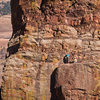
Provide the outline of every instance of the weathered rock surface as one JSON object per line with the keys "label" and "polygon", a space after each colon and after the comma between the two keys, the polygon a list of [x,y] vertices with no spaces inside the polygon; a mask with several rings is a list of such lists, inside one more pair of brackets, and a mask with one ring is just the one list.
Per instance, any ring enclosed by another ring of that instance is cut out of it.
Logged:
{"label": "weathered rock surface", "polygon": [[[100,67],[100,44],[99,46],[100,38],[100,6],[99,8],[100,2],[97,0],[90,0],[92,1],[86,0],[49,0],[11,0],[12,19],[13,33],[8,45],[7,53],[7,57],[5,66],[3,70],[4,74],[3,73],[2,94],[2,99],[5,100],[50,100],[51,96],[50,89],[50,78],[52,73],[57,67],[62,65],[64,56],[68,53],[70,54],[69,62],[73,64],[74,57],[77,57],[78,63],[87,63],[85,64],[91,63],[91,66],[95,66],[95,70]],[[69,69],[69,79],[66,77],[65,82],[59,83],[59,79],[56,84],[62,85],[62,89],[65,89],[67,92],[67,88],[70,88],[70,83],[66,83],[72,81],[73,84],[71,86],[73,90],[73,88],[88,89],[92,90],[91,85],[94,87],[94,75],[91,71],[93,69],[88,66],[80,64],[76,66],[74,71],[74,65],[71,66],[71,69]],[[96,96],[100,92],[99,89],[100,85],[99,84],[100,81],[99,76],[97,77],[98,83],[96,86],[96,90],[94,90]],[[58,76],[62,75],[61,74],[62,70],[65,70],[67,74],[68,72],[67,68],[61,69]],[[78,79],[79,70],[83,71],[80,75],[79,80]],[[82,94],[77,89],[77,96]],[[84,83],[81,88],[81,83],[84,79]],[[88,72],[84,72],[90,70],[90,75]],[[81,98],[75,97],[76,100]],[[75,77],[74,78],[73,74],[78,76]],[[91,100],[93,100],[88,97],[86,98]],[[80,78],[83,76],[82,81]],[[90,79],[84,77],[88,77],[88,75]],[[58,92],[58,95],[62,92]],[[60,98],[59,98],[55,100],[60,100]],[[76,84],[74,87],[74,83]],[[65,85],[69,85],[68,87]]]}
{"label": "weathered rock surface", "polygon": [[55,70],[52,74],[51,79],[51,91],[52,95],[51,100],[99,100],[98,95],[93,95],[95,90],[96,90],[96,86],[97,82],[96,78],[98,77],[98,69],[96,68],[92,65],[88,63],[89,64],[82,64],[78,63],[80,64],[66,64],[62,65],[56,69]]}
{"label": "weathered rock surface", "polygon": [[6,48],[4,47],[0,47],[0,87],[1,87],[2,75],[2,70],[5,62],[5,58]]}

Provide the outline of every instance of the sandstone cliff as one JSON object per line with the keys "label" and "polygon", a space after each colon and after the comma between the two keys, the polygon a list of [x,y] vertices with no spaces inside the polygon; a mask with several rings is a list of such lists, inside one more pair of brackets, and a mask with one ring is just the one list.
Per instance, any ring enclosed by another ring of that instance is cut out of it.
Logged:
{"label": "sandstone cliff", "polygon": [[[6,63],[3,72],[4,72],[3,76],[2,91],[2,99],[5,100],[51,100],[67,100],[99,100],[99,96],[100,90],[99,92],[100,84],[99,74],[100,60],[100,1],[98,0],[68,0],[11,0],[12,21],[13,29],[13,33],[9,43],[7,51],[8,51],[7,56]],[[68,52],[71,55],[69,60],[70,64],[64,64],[63,59]],[[73,56],[77,56],[78,62],[79,64],[73,64]],[[57,68],[56,72],[54,70]],[[54,79],[54,84],[52,83]],[[87,96],[86,98],[85,93]]]}
{"label": "sandstone cliff", "polygon": [[62,65],[56,69],[55,70],[52,74],[51,77],[51,94],[52,92],[51,100],[99,100],[99,93],[96,92],[98,91],[97,88],[98,88],[97,85],[96,79],[98,76],[98,69],[97,69],[92,65],[90,63],[86,64],[82,64],[76,63],[78,64],[71,64],[65,65],[67,64]]}

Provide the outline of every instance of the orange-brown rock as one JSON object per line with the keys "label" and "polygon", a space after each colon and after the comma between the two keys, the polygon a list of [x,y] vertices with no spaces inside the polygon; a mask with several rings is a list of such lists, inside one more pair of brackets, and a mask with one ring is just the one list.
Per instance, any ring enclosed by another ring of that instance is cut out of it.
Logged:
{"label": "orange-brown rock", "polygon": [[96,98],[99,98],[99,94],[97,95],[95,95],[96,88],[97,82],[96,78],[98,77],[98,69],[96,68],[92,65],[88,63],[89,64],[83,63],[85,64],[81,63],[77,63],[79,64],[64,64],[55,69],[56,70],[52,73],[51,80],[51,91],[52,95],[51,100],[100,100]]}
{"label": "orange-brown rock", "polygon": [[[98,6],[98,0],[90,0],[92,1],[86,0],[44,0],[11,0],[12,19],[13,33],[8,45],[7,53],[7,57],[5,66],[3,70],[3,75],[2,92],[1,92],[3,100],[50,100],[51,96],[50,89],[50,79],[52,72],[58,67],[65,63],[64,58],[67,53],[70,55],[69,60],[69,64],[72,64],[69,75],[70,75],[67,81],[67,77],[65,83],[61,81],[63,83],[68,85],[66,82],[71,81],[77,85],[81,90],[82,88],[78,86],[82,84],[75,78],[78,78],[79,68],[82,72],[80,75],[79,80],[83,77],[84,84],[85,84],[83,88],[88,90],[88,88],[84,87],[93,84],[93,88],[95,83],[92,83],[94,81],[94,73],[89,74],[89,72],[84,73],[86,72],[88,67],[90,72],[93,69],[89,67],[87,63],[91,63],[91,66],[94,66],[95,70],[93,71],[99,71],[96,69],[100,67],[100,44],[99,46],[100,40],[100,10]],[[95,79],[98,80],[94,90],[96,96],[100,92],[99,89],[100,85],[99,83],[100,81],[99,76]],[[76,56],[78,63],[85,63],[86,65],[78,64],[81,66],[76,66],[74,70],[74,65],[73,63]],[[83,92],[77,90],[71,94],[81,95]],[[88,77],[87,73],[91,79],[91,84],[88,82],[88,78],[84,78],[84,77]],[[61,72],[65,71],[65,73],[69,73],[67,69],[62,69]],[[61,84],[64,88],[68,92],[67,90],[68,86]],[[76,72],[77,77],[72,77],[72,74]],[[57,91],[57,96],[62,92]],[[77,96],[75,100],[80,99],[80,95],[78,99]],[[72,88],[74,87],[74,84],[71,84]],[[91,85],[89,89],[92,90]],[[93,100],[88,97],[87,99]],[[62,74],[60,74],[60,72],[58,76]],[[70,79],[71,77],[74,79]],[[92,99],[95,100],[95,98]],[[58,100],[60,99],[55,99]]]}

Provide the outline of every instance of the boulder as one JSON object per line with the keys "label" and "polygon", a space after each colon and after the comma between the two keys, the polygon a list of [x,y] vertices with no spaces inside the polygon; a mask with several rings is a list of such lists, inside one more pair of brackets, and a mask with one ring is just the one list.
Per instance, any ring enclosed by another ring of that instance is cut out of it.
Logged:
{"label": "boulder", "polygon": [[97,94],[93,94],[96,88],[97,82],[96,77],[97,79],[98,75],[97,71],[98,69],[94,67],[87,64],[83,64],[77,63],[75,64],[65,64],[64,66],[64,64],[55,69],[56,70],[52,73],[51,80],[51,91],[52,95],[51,100],[87,100],[85,99],[90,100],[99,100],[95,98],[98,98]]}

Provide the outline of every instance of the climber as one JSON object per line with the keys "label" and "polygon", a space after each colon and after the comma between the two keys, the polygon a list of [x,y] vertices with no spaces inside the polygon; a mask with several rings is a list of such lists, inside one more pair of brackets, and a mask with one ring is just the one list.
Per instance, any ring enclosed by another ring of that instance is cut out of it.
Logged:
{"label": "climber", "polygon": [[65,63],[69,63],[69,54],[66,54],[63,59],[64,64]]}
{"label": "climber", "polygon": [[70,62],[69,61],[69,54],[66,54],[66,63]]}
{"label": "climber", "polygon": [[74,58],[74,63],[77,63],[77,57]]}

